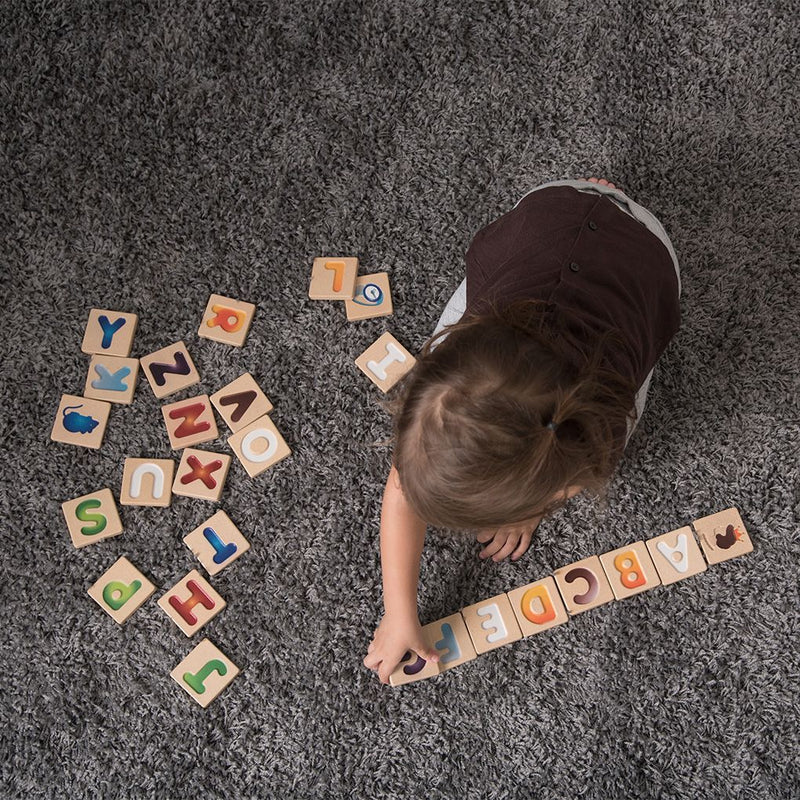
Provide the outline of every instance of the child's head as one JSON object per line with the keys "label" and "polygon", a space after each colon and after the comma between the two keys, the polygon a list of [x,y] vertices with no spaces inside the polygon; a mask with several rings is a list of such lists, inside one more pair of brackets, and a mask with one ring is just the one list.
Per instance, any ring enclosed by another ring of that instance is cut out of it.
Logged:
{"label": "child's head", "polygon": [[566,502],[568,487],[581,487],[599,493],[606,484],[624,448],[627,424],[634,414],[635,385],[605,363],[606,348],[614,335],[588,341],[586,333],[563,319],[551,305],[526,301],[499,312],[468,318],[428,342],[404,384],[395,415],[394,461],[405,497],[417,513],[429,523],[443,527],[469,529],[494,527],[522,522],[551,513]]}

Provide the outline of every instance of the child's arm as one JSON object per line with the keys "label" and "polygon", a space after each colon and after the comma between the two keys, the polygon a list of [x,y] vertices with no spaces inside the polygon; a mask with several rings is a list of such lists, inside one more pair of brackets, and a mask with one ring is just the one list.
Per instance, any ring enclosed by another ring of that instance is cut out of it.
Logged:
{"label": "child's arm", "polygon": [[402,492],[396,470],[392,467],[384,491],[380,531],[385,615],[375,633],[364,663],[368,668],[377,670],[382,682],[386,683],[391,673],[400,662],[406,651],[412,650],[427,660],[439,660],[436,651],[425,644],[417,614],[417,593],[420,559],[426,531],[426,524],[409,506]]}

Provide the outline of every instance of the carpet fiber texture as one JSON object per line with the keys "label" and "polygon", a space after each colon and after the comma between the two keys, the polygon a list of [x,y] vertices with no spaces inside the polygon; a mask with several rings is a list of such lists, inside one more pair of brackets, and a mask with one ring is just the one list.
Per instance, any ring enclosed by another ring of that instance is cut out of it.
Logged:
{"label": "carpet fiber texture", "polygon": [[[2,535],[0,793],[4,797],[790,798],[799,794],[798,400],[799,348],[797,4],[792,2],[425,2],[88,2],[6,2],[0,10],[2,122]],[[473,539],[432,530],[423,558],[419,602],[422,623],[538,578],[574,560],[676,528],[729,505],[740,508],[756,550],[691,579],[580,615],[566,625],[495,651],[436,679],[401,689],[384,688],[360,663],[382,611],[378,535],[381,492],[390,460],[390,421],[378,391],[353,364],[355,358],[386,329],[416,352],[463,275],[463,254],[472,235],[539,182],[586,175],[607,176],[660,217],[673,239],[683,270],[682,327],[656,369],[646,411],[602,504],[580,495],[542,525],[529,552],[518,563],[483,563]],[[79,550],[72,548],[59,504],[106,485],[118,496],[125,456],[173,457],[154,394],[141,378],[132,406],[115,406],[99,452],[48,440],[61,393],[82,394],[89,363],[79,346],[91,306],[139,313],[133,355],[141,356],[183,338],[210,393],[249,370],[276,405],[272,418],[294,451],[291,457],[254,480],[234,461],[221,504],[253,544],[250,551],[211,581],[229,605],[204,631],[243,671],[206,711],[168,677],[192,646],[154,601],[197,563],[181,538],[214,511],[213,504],[179,497],[169,509],[122,507],[123,535]],[[362,272],[388,271],[397,311],[389,318],[348,323],[341,304],[306,299],[313,256],[358,255]],[[118,626],[87,596],[88,587],[122,554],[154,581],[158,592],[123,626]],[[196,337],[211,292],[254,302],[258,309],[242,350]]]}

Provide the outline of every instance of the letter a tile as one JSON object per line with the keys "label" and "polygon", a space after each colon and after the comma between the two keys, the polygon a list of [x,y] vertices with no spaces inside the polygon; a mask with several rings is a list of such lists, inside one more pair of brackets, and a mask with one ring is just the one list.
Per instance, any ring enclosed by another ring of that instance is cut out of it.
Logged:
{"label": "letter a tile", "polygon": [[238,667],[207,639],[203,639],[171,673],[171,677],[196,701],[205,709],[239,673]]}
{"label": "letter a tile", "polygon": [[157,399],[161,399],[166,396],[200,382],[200,377],[184,343],[180,341],[142,357],[140,361],[143,370]]}
{"label": "letter a tile", "polygon": [[236,432],[250,423],[272,411],[273,406],[254,379],[250,373],[246,373],[211,395],[211,401],[232,432]]}
{"label": "letter a tile", "polygon": [[87,592],[118,624],[123,624],[148,598],[156,588],[126,557],[120,557]]}
{"label": "letter a tile", "polygon": [[696,520],[693,525],[708,563],[712,565],[752,552],[753,545],[739,513],[736,508],[730,508],[723,511]]}
{"label": "letter a tile", "polygon": [[416,360],[398,341],[392,334],[386,332],[356,359],[355,363],[383,392],[387,392],[415,365]]}
{"label": "letter a tile", "polygon": [[707,566],[690,527],[685,527],[648,539],[646,545],[661,580],[662,584],[666,585],[683,580],[706,570]]}
{"label": "letter a tile", "polygon": [[200,337],[214,340],[237,347],[242,347],[245,340],[256,309],[255,304],[236,300],[216,294],[211,294],[198,333]]}
{"label": "letter a tile", "polygon": [[167,592],[158,600],[158,604],[176,624],[186,636],[190,637],[220,612],[226,605],[225,601],[201,575],[197,570],[193,570]]}
{"label": "letter a tile", "polygon": [[105,488],[62,503],[62,509],[74,546],[80,548],[115,536],[124,532],[111,489]]}
{"label": "letter a tile", "polygon": [[473,643],[476,653],[482,654],[523,637],[508,598],[506,594],[502,594],[461,609],[461,612]]}
{"label": "letter a tile", "polygon": [[183,452],[178,468],[172,490],[174,494],[184,496],[213,501],[218,501],[222,493],[227,475],[231,462],[231,456],[187,447]]}

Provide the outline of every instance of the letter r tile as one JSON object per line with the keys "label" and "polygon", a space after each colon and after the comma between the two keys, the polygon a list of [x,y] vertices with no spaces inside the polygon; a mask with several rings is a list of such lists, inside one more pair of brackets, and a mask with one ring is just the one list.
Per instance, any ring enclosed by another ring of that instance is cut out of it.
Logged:
{"label": "letter r tile", "polygon": [[254,304],[226,297],[216,294],[212,294],[209,299],[198,333],[200,337],[214,340],[237,347],[242,347],[244,343],[252,321],[256,308]]}

